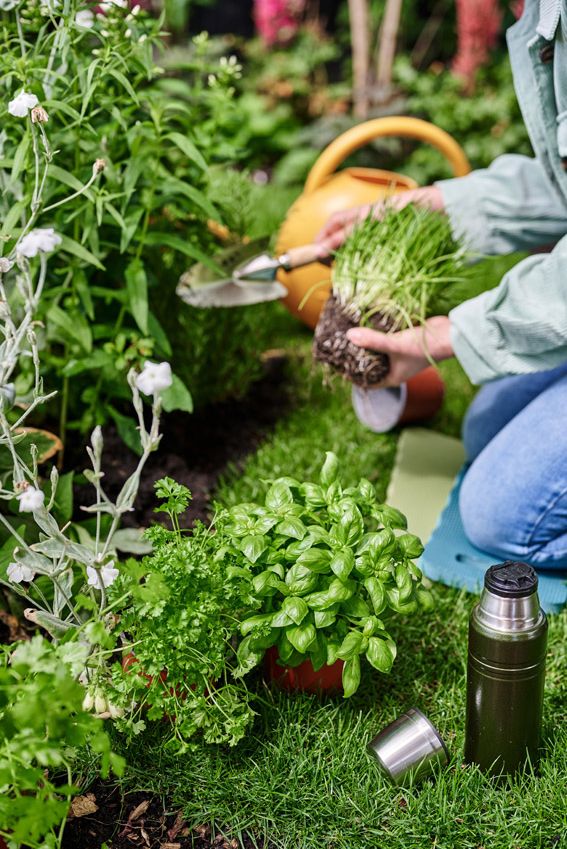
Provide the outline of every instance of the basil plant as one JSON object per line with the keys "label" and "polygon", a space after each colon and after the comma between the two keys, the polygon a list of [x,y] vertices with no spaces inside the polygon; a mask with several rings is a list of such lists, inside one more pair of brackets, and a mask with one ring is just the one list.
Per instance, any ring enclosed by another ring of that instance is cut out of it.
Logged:
{"label": "basil plant", "polygon": [[253,586],[262,610],[241,622],[242,640],[238,649],[239,675],[245,674],[259,663],[268,647],[276,646],[281,664],[294,667],[309,658],[315,671],[340,659],[344,661],[342,680],[345,698],[355,693],[360,683],[362,656],[378,671],[388,674],[396,657],[396,646],[388,630],[393,615],[414,613],[418,606],[431,607],[434,600],[422,584],[422,574],[413,561],[424,549],[417,536],[406,533],[406,518],[397,510],[378,501],[374,486],[364,478],[354,488],[341,485],[337,456],[328,452],[318,483],[300,482],[287,476],[273,481],[262,504],[242,503],[224,512],[217,520],[231,535],[233,545],[253,573]]}

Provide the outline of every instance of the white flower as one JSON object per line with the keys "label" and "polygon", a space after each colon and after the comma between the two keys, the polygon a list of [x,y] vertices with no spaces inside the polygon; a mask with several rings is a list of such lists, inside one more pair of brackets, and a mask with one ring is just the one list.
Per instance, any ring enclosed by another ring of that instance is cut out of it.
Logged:
{"label": "white flower", "polygon": [[11,261],[5,257],[0,257],[0,273],[5,273],[9,272],[13,265]]}
{"label": "white flower", "polygon": [[0,0],[0,10],[5,11],[11,11],[21,0]]}
{"label": "white flower", "polygon": [[9,113],[15,117],[27,117],[29,110],[36,106],[39,102],[36,96],[22,90],[14,99],[9,102],[8,107]]}
{"label": "white flower", "polygon": [[119,570],[114,567],[114,561],[109,561],[108,563],[98,568],[91,566],[87,566],[88,585],[100,589],[105,588],[111,585],[119,575]]}
{"label": "white flower", "polygon": [[20,512],[33,512],[39,510],[43,505],[45,497],[44,493],[39,489],[29,485],[28,487],[16,497],[19,502],[19,508]]}
{"label": "white flower", "polygon": [[75,22],[76,26],[89,29],[93,27],[95,22],[95,16],[91,10],[86,9],[84,10],[79,10],[76,14],[75,18]]}
{"label": "white flower", "polygon": [[159,363],[155,363],[148,360],[144,364],[142,372],[138,374],[135,380],[135,385],[143,394],[156,396],[172,385],[172,375],[170,363],[165,362]]}
{"label": "white flower", "polygon": [[13,583],[19,584],[23,581],[29,582],[33,580],[35,576],[34,570],[22,563],[12,562],[7,568],[7,578]]}
{"label": "white flower", "polygon": [[40,5],[40,12],[43,14],[48,14],[54,12],[60,4],[60,0],[41,0]]}
{"label": "white flower", "polygon": [[33,230],[22,238],[16,247],[17,253],[29,258],[34,257],[40,252],[50,252],[61,243],[62,239],[52,228],[39,228]]}

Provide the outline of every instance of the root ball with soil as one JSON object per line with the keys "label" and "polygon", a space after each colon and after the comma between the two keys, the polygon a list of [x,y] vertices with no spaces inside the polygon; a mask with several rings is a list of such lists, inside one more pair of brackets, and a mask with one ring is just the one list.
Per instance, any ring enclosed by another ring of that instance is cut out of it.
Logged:
{"label": "root ball with soil", "polygon": [[332,293],[321,314],[315,333],[313,348],[314,359],[324,364],[359,386],[370,388],[381,383],[389,372],[389,359],[387,355],[356,346],[347,339],[346,333],[351,327],[364,326],[384,332],[392,332],[422,324],[428,316],[430,307],[450,286],[463,281],[466,256],[462,246],[453,237],[448,219],[445,215],[410,204],[399,211],[387,206],[380,218],[370,215],[356,227],[337,252],[332,275]]}

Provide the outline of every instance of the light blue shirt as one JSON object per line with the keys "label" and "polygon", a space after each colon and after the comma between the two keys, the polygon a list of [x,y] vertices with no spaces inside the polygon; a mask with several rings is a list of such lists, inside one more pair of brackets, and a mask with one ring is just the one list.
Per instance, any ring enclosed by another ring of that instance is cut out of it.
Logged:
{"label": "light blue shirt", "polygon": [[535,158],[513,155],[501,156],[489,167],[464,177],[438,182],[455,234],[463,237],[474,253],[497,255],[532,249],[557,242],[551,253],[532,256],[519,263],[505,275],[498,287],[462,304],[450,313],[453,346],[457,356],[473,383],[482,383],[506,375],[527,373],[552,368],[567,360],[567,0],[526,0],[523,17],[506,32],[516,91],[535,154]]}

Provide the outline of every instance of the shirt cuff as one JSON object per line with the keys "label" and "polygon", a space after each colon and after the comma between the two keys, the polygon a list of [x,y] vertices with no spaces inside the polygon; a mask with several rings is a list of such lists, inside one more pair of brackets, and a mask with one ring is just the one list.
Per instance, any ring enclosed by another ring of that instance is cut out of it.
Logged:
{"label": "shirt cuff", "polygon": [[478,179],[474,173],[463,177],[439,181],[434,184],[440,191],[443,199],[444,207],[450,222],[453,236],[456,240],[462,240],[469,251],[481,254],[489,254],[489,227],[487,218],[482,208],[482,194]]}

